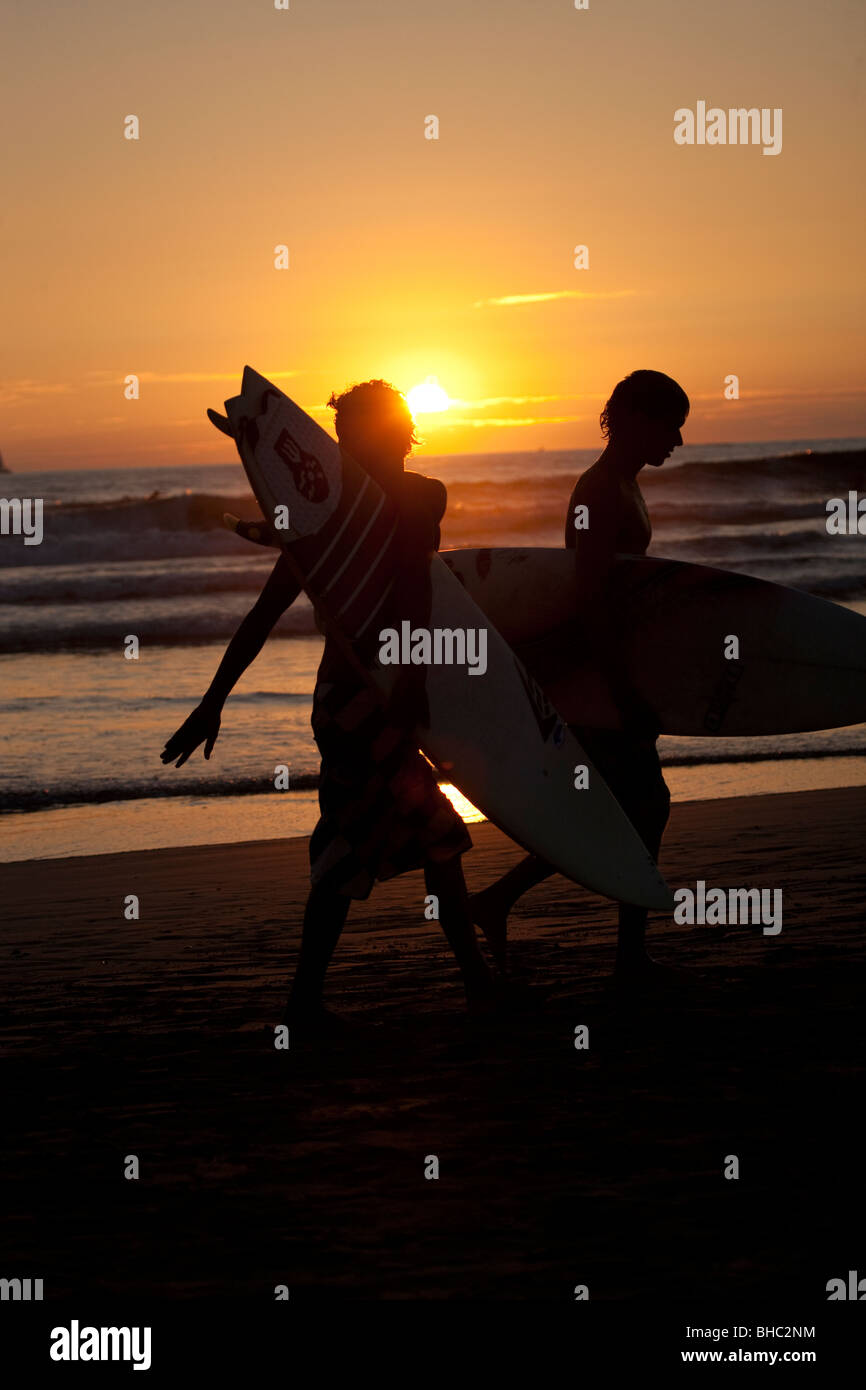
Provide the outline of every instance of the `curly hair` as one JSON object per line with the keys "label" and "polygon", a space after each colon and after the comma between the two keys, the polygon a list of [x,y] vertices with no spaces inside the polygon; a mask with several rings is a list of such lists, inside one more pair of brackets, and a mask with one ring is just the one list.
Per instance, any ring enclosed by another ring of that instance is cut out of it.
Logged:
{"label": "curly hair", "polygon": [[352,427],[375,431],[386,424],[395,431],[405,432],[406,454],[418,443],[414,418],[403,393],[383,379],[371,379],[348,388],[340,394],[332,392],[327,403],[335,412],[335,424],[338,440]]}
{"label": "curly hair", "polygon": [[690,403],[687,395],[675,380],[661,372],[643,369],[631,373],[617,384],[600,415],[601,434],[608,440],[626,414],[640,412],[654,419],[669,419],[682,425],[689,413]]}

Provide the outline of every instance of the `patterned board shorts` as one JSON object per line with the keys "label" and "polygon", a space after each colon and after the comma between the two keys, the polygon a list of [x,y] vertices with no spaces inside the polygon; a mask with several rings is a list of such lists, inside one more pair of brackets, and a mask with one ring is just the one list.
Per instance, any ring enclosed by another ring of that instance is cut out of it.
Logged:
{"label": "patterned board shorts", "polygon": [[310,839],[311,880],[315,886],[323,885],[354,899],[365,899],[376,882],[423,866],[426,861],[441,862],[470,850],[473,842],[462,820],[437,785],[436,771],[417,749],[417,741],[402,728],[394,728],[376,694],[356,678],[316,683],[311,724],[322,759],[319,789],[320,818]]}

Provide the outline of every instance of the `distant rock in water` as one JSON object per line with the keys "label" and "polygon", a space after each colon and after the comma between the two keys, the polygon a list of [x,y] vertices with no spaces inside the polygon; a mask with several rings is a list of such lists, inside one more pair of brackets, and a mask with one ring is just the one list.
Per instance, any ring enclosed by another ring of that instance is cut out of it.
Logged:
{"label": "distant rock in water", "polygon": [[11,471],[4,463],[1,454],[0,457],[0,474],[6,473],[10,473]]}

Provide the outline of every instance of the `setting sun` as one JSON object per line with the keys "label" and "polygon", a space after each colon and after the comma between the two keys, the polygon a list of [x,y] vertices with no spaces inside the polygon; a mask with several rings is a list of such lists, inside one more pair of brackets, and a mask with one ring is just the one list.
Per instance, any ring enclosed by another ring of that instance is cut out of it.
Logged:
{"label": "setting sun", "polygon": [[407,401],[413,415],[442,412],[448,410],[450,403],[450,398],[435,376],[428,376],[423,383],[417,385],[409,390],[407,394]]}

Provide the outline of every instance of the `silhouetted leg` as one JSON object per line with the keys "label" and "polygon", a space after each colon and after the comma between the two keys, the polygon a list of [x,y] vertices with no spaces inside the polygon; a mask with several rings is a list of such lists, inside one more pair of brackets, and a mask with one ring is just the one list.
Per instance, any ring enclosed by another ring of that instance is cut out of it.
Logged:
{"label": "silhouetted leg", "polygon": [[469,900],[470,910],[474,921],[480,927],[488,942],[497,965],[504,971],[506,964],[507,926],[508,916],[515,903],[523,894],[556,872],[547,862],[535,855],[528,855],[498,880],[486,889],[473,895]]}
{"label": "silhouetted leg", "polygon": [[308,898],[304,916],[300,953],[285,1012],[286,1018],[314,1013],[321,1007],[325,975],[346,920],[351,902],[349,897],[322,886],[313,886]]}
{"label": "silhouetted leg", "polygon": [[425,867],[425,881],[428,893],[437,896],[439,907],[439,920],[462,974],[468,1002],[473,1005],[491,1000],[495,993],[495,980],[480,951],[477,941],[460,856],[455,856],[443,863],[428,861]]}
{"label": "silhouetted leg", "polygon": [[[660,969],[647,953],[645,942],[648,913],[645,908],[627,904],[620,904],[615,970],[618,976],[641,974],[654,968]],[[658,860],[662,836],[668,817],[668,809],[663,809],[653,818],[652,823],[645,822],[640,828],[642,838],[654,859]]]}

